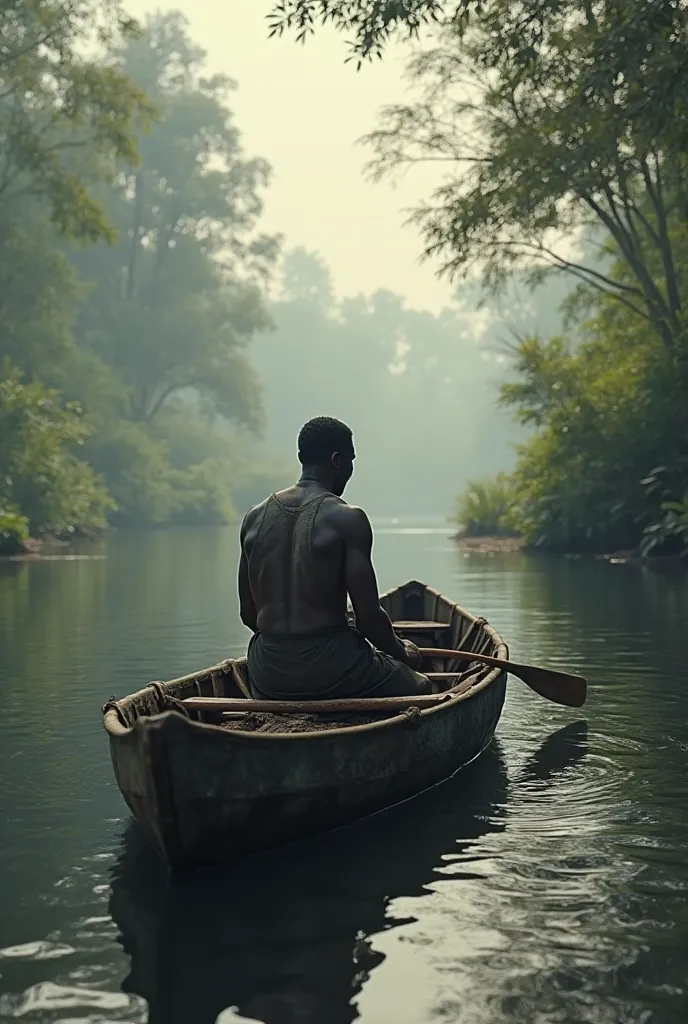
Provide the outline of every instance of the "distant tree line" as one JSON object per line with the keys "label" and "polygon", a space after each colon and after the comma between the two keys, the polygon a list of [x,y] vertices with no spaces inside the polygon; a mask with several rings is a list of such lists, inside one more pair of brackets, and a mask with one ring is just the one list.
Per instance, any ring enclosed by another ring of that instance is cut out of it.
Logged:
{"label": "distant tree line", "polygon": [[[526,437],[526,431],[512,429],[508,415],[497,408],[499,382],[506,379],[508,331],[498,308],[488,308],[477,314],[479,289],[466,283],[456,293],[455,300],[438,312],[409,307],[402,296],[382,288],[370,293],[337,298],[328,267],[320,256],[297,247],[284,253],[282,296],[270,306],[276,330],[257,339],[251,355],[263,383],[267,416],[265,437],[272,451],[293,462],[296,433],[305,418],[325,412],[341,417],[353,427],[358,454],[354,476],[346,494],[377,516],[432,515],[446,518],[458,481],[513,465],[513,436]],[[530,324],[535,314],[509,305],[515,323]],[[545,296],[537,295],[539,314],[543,317]],[[548,308],[556,315],[556,302]]]}

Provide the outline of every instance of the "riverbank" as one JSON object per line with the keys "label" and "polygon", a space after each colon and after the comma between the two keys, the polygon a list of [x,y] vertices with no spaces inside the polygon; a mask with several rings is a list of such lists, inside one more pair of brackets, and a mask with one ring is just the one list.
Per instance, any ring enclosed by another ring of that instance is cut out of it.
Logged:
{"label": "riverbank", "polygon": [[51,535],[40,538],[31,537],[0,551],[0,563],[7,562],[51,560],[58,558],[69,558],[82,556],[85,549],[90,549],[104,538],[106,531],[99,531],[88,534],[76,534],[66,539]]}
{"label": "riverbank", "polygon": [[[523,537],[494,535],[476,536],[465,536],[458,533],[452,536],[461,551],[468,553],[490,554],[525,553],[537,553],[537,549],[528,548]],[[642,555],[638,549],[622,550],[606,553],[591,554],[578,552],[561,552],[559,557],[570,558],[592,558],[598,561],[605,561],[615,564],[662,565],[688,568],[688,562],[679,555]]]}
{"label": "riverbank", "polygon": [[465,536],[459,533],[453,537],[462,551],[478,553],[511,553],[523,551],[526,547],[524,538],[517,536],[501,536],[497,535],[475,536]]}

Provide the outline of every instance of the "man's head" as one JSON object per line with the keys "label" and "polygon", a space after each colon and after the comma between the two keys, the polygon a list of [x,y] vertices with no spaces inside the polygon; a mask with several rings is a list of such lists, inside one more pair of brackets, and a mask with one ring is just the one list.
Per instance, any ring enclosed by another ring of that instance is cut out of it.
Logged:
{"label": "man's head", "polygon": [[342,494],[352,474],[355,454],[351,429],[341,421],[330,417],[317,417],[308,421],[302,428],[298,437],[298,456],[303,468],[316,474],[331,491],[338,495]]}

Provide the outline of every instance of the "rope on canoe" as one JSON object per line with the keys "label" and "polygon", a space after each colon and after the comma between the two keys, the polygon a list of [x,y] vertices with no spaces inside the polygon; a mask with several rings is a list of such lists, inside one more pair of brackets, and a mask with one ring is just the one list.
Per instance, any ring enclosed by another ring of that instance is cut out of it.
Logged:
{"label": "rope on canoe", "polygon": [[108,699],[108,701],[103,705],[102,712],[104,716],[109,710],[114,710],[121,725],[125,728],[129,728],[129,722],[126,715],[114,696],[113,696]]}
{"label": "rope on canoe", "polygon": [[410,707],[401,712],[402,717],[406,717],[406,721],[404,724],[409,728],[414,730],[419,728],[422,722],[421,712],[418,707]]}
{"label": "rope on canoe", "polygon": [[189,712],[185,705],[171,693],[166,683],[159,681],[154,681],[149,684],[156,691],[160,705],[160,712],[167,711],[176,711],[189,719]]}
{"label": "rope on canoe", "polygon": [[460,638],[460,644],[462,649],[467,649],[466,646],[468,640],[476,630],[487,624],[487,619],[483,617],[478,617],[470,624],[469,628],[464,636]]}

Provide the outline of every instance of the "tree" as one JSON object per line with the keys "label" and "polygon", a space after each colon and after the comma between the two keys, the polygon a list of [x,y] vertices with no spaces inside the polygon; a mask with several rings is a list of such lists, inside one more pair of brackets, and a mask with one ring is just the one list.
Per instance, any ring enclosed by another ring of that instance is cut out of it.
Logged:
{"label": "tree", "polygon": [[98,47],[135,31],[135,25],[124,13],[117,0],[45,0],[2,0],[0,7],[0,146],[3,156],[0,172],[0,211],[5,212],[18,197],[37,197],[44,201],[54,224],[64,233],[86,240],[110,236],[110,227],[91,189],[95,181],[112,168],[114,159],[136,160],[135,123],[146,119],[149,110],[142,93],[113,63],[103,63]]}
{"label": "tree", "polygon": [[[0,135],[7,144],[0,167],[0,359],[4,375],[0,409],[3,449],[0,455],[0,533],[4,544],[19,544],[28,531],[64,533],[103,524],[105,512],[120,523],[219,522],[234,516],[233,492],[252,482],[244,464],[229,457],[218,426],[260,430],[262,413],[259,383],[247,357],[247,346],[254,333],[270,325],[262,293],[278,244],[256,230],[269,169],[264,161],[246,159],[226,101],[232,82],[204,76],[204,55],[189,39],[183,19],[174,14],[149,20],[144,35],[134,33],[116,3],[81,0],[76,4],[4,5],[0,2]],[[143,130],[151,99],[160,119],[152,135]],[[98,44],[99,63],[82,56]],[[114,508],[96,473],[105,476]],[[196,426],[196,444],[184,444]]]}
{"label": "tree", "polygon": [[283,293],[286,300],[290,302],[299,302],[316,307],[326,313],[330,312],[334,305],[333,285],[330,270],[325,262],[318,254],[309,252],[302,247],[297,247],[284,254],[282,265]]}
{"label": "tree", "polygon": [[7,358],[32,379],[51,373],[51,368],[57,366],[73,344],[72,327],[80,291],[73,269],[65,256],[56,245],[54,231],[46,218],[41,216],[35,204],[24,202],[0,215],[0,360]]}
{"label": "tree", "polygon": [[129,394],[129,416],[140,423],[152,422],[166,403],[181,392],[194,390],[217,414],[257,429],[261,415],[258,384],[244,353],[253,332],[269,328],[260,290],[274,260],[278,240],[255,233],[255,227],[262,208],[259,192],[266,185],[270,171],[263,160],[246,160],[227,103],[229,79],[203,77],[205,54],[191,43],[182,15],[173,13],[148,19],[142,37],[117,52],[118,67],[144,84],[159,110],[159,121],[141,143],[141,165],[123,168],[107,198],[108,211],[119,230],[117,244],[72,256],[82,276],[95,285],[77,323],[79,338],[117,372]]}
{"label": "tree", "polygon": [[38,381],[26,383],[17,369],[5,360],[0,369],[0,436],[4,439],[0,451],[0,545],[7,548],[24,539],[28,532],[70,533],[76,526],[81,529],[98,528],[105,525],[104,514],[110,503],[107,494],[91,468],[72,454],[72,447],[83,444],[89,432],[78,405],[61,403],[59,395]]}
{"label": "tree", "polygon": [[[688,74],[688,23],[685,0],[526,0],[516,5],[507,0],[381,3],[377,0],[331,3],[295,0],[274,5],[273,31],[296,27],[302,37],[314,28],[318,18],[353,34],[359,54],[375,52],[401,26],[414,33],[428,21],[440,22],[442,44],[412,61],[412,75],[427,85],[424,102],[384,112],[385,128],[375,135],[378,173],[423,159],[455,164],[463,172],[437,191],[436,202],[419,211],[418,218],[426,234],[428,254],[438,255],[450,273],[481,257],[492,274],[525,258],[568,269],[634,305],[672,345],[683,332],[675,253],[671,243],[673,222],[688,210],[684,182],[688,127],[684,88]],[[602,227],[632,272],[632,282],[613,281],[589,267],[581,267],[551,247],[551,232],[587,228],[592,224]],[[653,277],[647,266],[648,253],[655,252],[661,262],[661,272]]]}
{"label": "tree", "polygon": [[268,17],[271,35],[280,35],[289,30],[295,31],[298,40],[302,42],[315,31],[317,24],[331,24],[348,35],[353,56],[360,62],[373,56],[381,56],[386,45],[396,33],[416,36],[421,28],[448,18],[460,20],[473,8],[479,6],[478,0],[305,0],[274,0],[271,12]]}
{"label": "tree", "polygon": [[74,354],[73,323],[81,292],[72,267],[56,242],[55,232],[81,240],[111,237],[111,228],[94,192],[95,180],[106,175],[117,157],[137,158],[132,124],[148,110],[141,92],[123,75],[84,50],[133,29],[115,2],[95,0],[31,2],[1,1],[0,11],[0,349],[0,547],[20,547],[30,532],[63,534],[103,526],[110,499],[93,470],[75,455],[91,431],[79,409],[44,382],[56,383],[66,359]]}
{"label": "tree", "polygon": [[583,339],[575,350],[562,335],[546,341],[525,337],[518,349],[516,368],[518,379],[502,387],[502,401],[516,410],[519,420],[534,431],[519,448],[513,487],[516,509],[515,521],[529,543],[555,550],[607,550],[637,547],[646,529],[655,536],[665,502],[681,501],[688,488],[685,393],[676,384],[672,359],[657,335],[635,315],[611,297],[596,295],[591,301],[586,320],[579,327]]}
{"label": "tree", "polygon": [[[685,215],[684,158],[668,148],[658,131],[650,133],[636,106],[619,87],[598,90],[594,103],[582,101],[591,65],[604,39],[605,21],[595,18],[592,4],[578,4],[579,20],[572,21],[574,5],[565,3],[542,24],[542,37],[527,66],[519,64],[508,34],[514,28],[507,3],[492,3],[477,26],[461,33],[452,25],[443,30],[441,44],[411,60],[411,76],[425,89],[421,102],[390,108],[383,113],[384,126],[369,138],[375,149],[373,172],[378,175],[418,162],[441,162],[447,169],[446,181],[415,215],[426,239],[426,254],[440,258],[444,272],[457,275],[480,262],[490,283],[498,283],[515,270],[555,268],[571,273],[594,288],[607,291],[653,326],[667,347],[681,361],[687,353],[680,277],[683,252],[675,230]],[[591,233],[599,239],[602,230],[605,254],[620,257],[619,273],[581,262],[560,245],[561,236]],[[592,9],[590,18],[582,18],[585,7]]]}
{"label": "tree", "polygon": [[[507,7],[495,0],[275,0],[268,18],[271,36],[293,30],[301,43],[314,32],[318,24],[330,24],[348,36],[353,58],[360,64],[363,60],[382,56],[387,45],[393,38],[414,39],[423,30],[440,24],[463,30],[480,18],[487,24],[501,24],[507,30],[501,37],[500,58],[505,57],[520,66],[529,64],[542,41],[548,19],[560,16],[569,26],[582,12],[586,19],[605,25],[606,32],[599,37],[595,62],[589,66],[584,95],[592,101],[597,88],[607,89],[610,80],[618,85],[635,83],[637,104],[650,122],[662,121],[665,127],[672,125],[673,116],[679,108],[685,117],[685,88],[688,72],[685,57],[685,1],[679,0],[522,0]],[[666,52],[667,43],[672,49],[670,75],[661,72],[657,61],[658,45]]]}
{"label": "tree", "polygon": [[92,465],[104,476],[117,507],[111,518],[122,524],[223,521],[234,514],[234,495],[246,477],[225,437],[229,426],[258,436],[264,420],[260,384],[247,353],[254,333],[268,330],[271,322],[263,294],[278,248],[278,239],[259,233],[263,190],[270,177],[266,161],[245,157],[228,101],[234,83],[223,77],[205,75],[205,53],[193,43],[182,15],[173,12],[147,19],[139,36],[111,50],[112,65],[145,89],[157,111],[156,121],[139,140],[140,162],[120,164],[116,174],[98,193],[117,234],[115,242],[65,250],[86,292],[75,323],[76,348],[65,363],[58,382],[67,397],[82,403],[96,429],[82,450]]}

